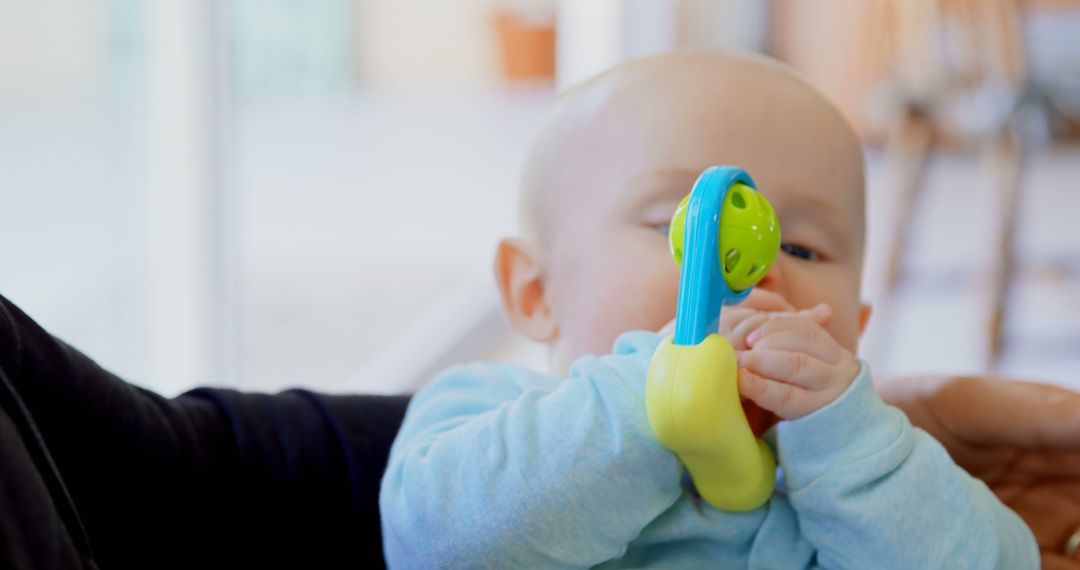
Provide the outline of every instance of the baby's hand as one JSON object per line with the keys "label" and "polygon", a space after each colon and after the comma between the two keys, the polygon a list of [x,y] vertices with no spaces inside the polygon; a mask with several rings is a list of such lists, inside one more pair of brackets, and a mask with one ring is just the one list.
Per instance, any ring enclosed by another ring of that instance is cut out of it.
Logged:
{"label": "baby's hand", "polygon": [[770,319],[781,315],[795,312],[795,308],[780,295],[764,289],[754,289],[748,297],[739,304],[723,310],[718,325],[718,333],[727,339],[735,351],[742,351],[750,349],[745,340],[749,334],[763,325]]}
{"label": "baby's hand", "polygon": [[[796,419],[814,412],[838,398],[857,377],[860,366],[858,360],[847,350],[838,344],[822,326],[831,317],[831,308],[825,304],[819,304],[811,309],[794,313],[770,315],[744,337],[746,349],[742,349],[731,340],[737,351],[739,369],[739,386],[741,394],[761,407],[787,420]],[[760,321],[759,315],[742,322]]]}

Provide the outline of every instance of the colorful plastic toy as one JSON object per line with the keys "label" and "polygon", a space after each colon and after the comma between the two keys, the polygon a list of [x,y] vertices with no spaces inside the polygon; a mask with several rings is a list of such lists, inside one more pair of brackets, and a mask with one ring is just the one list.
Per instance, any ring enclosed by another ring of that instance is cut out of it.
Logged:
{"label": "colorful plastic toy", "polygon": [[775,460],[767,444],[753,435],[739,399],[735,353],[729,342],[717,333],[721,307],[741,301],[765,274],[777,256],[780,243],[779,223],[773,210],[744,170],[722,165],[705,170],[676,211],[670,227],[669,237],[674,257],[682,267],[674,334],[663,340],[652,357],[648,373],[646,399],[649,421],[660,442],[677,454],[689,472],[701,497],[715,508],[731,511],[749,511],[761,506],[772,494],[775,478]]}

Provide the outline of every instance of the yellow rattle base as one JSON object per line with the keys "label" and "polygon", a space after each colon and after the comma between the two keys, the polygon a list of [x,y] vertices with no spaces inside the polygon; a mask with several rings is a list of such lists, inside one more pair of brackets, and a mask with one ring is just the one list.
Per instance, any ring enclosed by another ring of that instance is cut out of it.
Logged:
{"label": "yellow rattle base", "polygon": [[647,377],[646,406],[651,427],[661,443],[674,452],[687,468],[700,495],[714,508],[730,511],[750,511],[764,504],[773,493],[776,466],[772,451],[764,441],[754,437],[742,407],[738,390],[735,353],[729,342],[719,334],[710,334],[698,345],[688,346],[674,345],[672,335],[663,340],[652,357]]}

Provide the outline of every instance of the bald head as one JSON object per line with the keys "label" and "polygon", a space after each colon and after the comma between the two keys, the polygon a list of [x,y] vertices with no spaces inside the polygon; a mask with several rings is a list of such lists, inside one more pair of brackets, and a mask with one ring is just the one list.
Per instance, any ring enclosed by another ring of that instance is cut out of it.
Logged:
{"label": "bald head", "polygon": [[594,208],[587,196],[629,190],[619,184],[628,172],[640,171],[646,162],[659,165],[660,169],[685,168],[698,171],[712,164],[732,164],[748,170],[767,195],[772,172],[786,165],[823,161],[825,179],[813,182],[834,186],[833,197],[850,208],[861,248],[864,204],[862,157],[858,140],[839,111],[788,67],[761,56],[687,50],[626,62],[561,94],[529,152],[522,184],[521,219],[523,233],[545,248],[562,225],[574,217],[569,211]]}
{"label": "bald head", "polygon": [[674,318],[680,272],[668,249],[667,225],[679,201],[690,191],[698,175],[709,166],[725,164],[744,168],[776,211],[781,227],[781,253],[755,291],[779,296],[787,305],[803,310],[824,302],[834,310],[827,331],[852,352],[868,311],[860,302],[864,225],[864,179],[860,144],[839,111],[785,66],[761,57],[703,52],[678,52],[626,63],[562,94],[530,151],[523,181],[522,224],[526,239],[501,241],[496,258],[496,273],[507,314],[520,332],[551,345],[553,370],[560,372],[581,354],[608,352],[617,334],[631,330],[657,330]]}

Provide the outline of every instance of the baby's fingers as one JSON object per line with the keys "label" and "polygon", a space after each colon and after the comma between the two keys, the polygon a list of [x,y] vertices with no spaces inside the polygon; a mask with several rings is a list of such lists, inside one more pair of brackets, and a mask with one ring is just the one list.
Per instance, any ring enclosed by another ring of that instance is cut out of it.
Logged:
{"label": "baby's fingers", "polygon": [[800,316],[807,317],[813,321],[820,325],[824,325],[832,318],[832,311],[831,306],[826,303],[820,303],[810,308],[801,310],[793,313],[774,313],[774,318],[780,318],[792,316]]}
{"label": "baby's fingers", "polygon": [[841,360],[843,350],[823,328],[815,327],[781,329],[766,335],[755,338],[752,344],[754,350],[762,350],[796,352],[804,353],[830,364],[836,364]]}
{"label": "baby's fingers", "polygon": [[739,368],[745,368],[758,375],[777,380],[811,390],[821,390],[828,385],[832,372],[828,364],[819,359],[802,352],[792,352],[780,350],[755,349],[741,352],[736,355]]}
{"label": "baby's fingers", "polygon": [[812,308],[793,313],[772,313],[768,315],[768,321],[747,336],[746,341],[749,346],[754,346],[758,340],[765,336],[781,330],[792,329],[819,330],[831,317],[831,310],[827,304],[819,304]]}
{"label": "baby's fingers", "polygon": [[747,369],[740,369],[738,377],[740,394],[755,403],[761,408],[772,412],[783,419],[792,420],[809,414],[820,406],[816,401],[813,394],[794,385],[765,378]]}
{"label": "baby's fingers", "polygon": [[724,335],[736,350],[744,350],[748,347],[746,339],[749,334],[758,329],[767,322],[768,316],[763,313],[758,313],[745,319],[739,323],[728,333]]}

